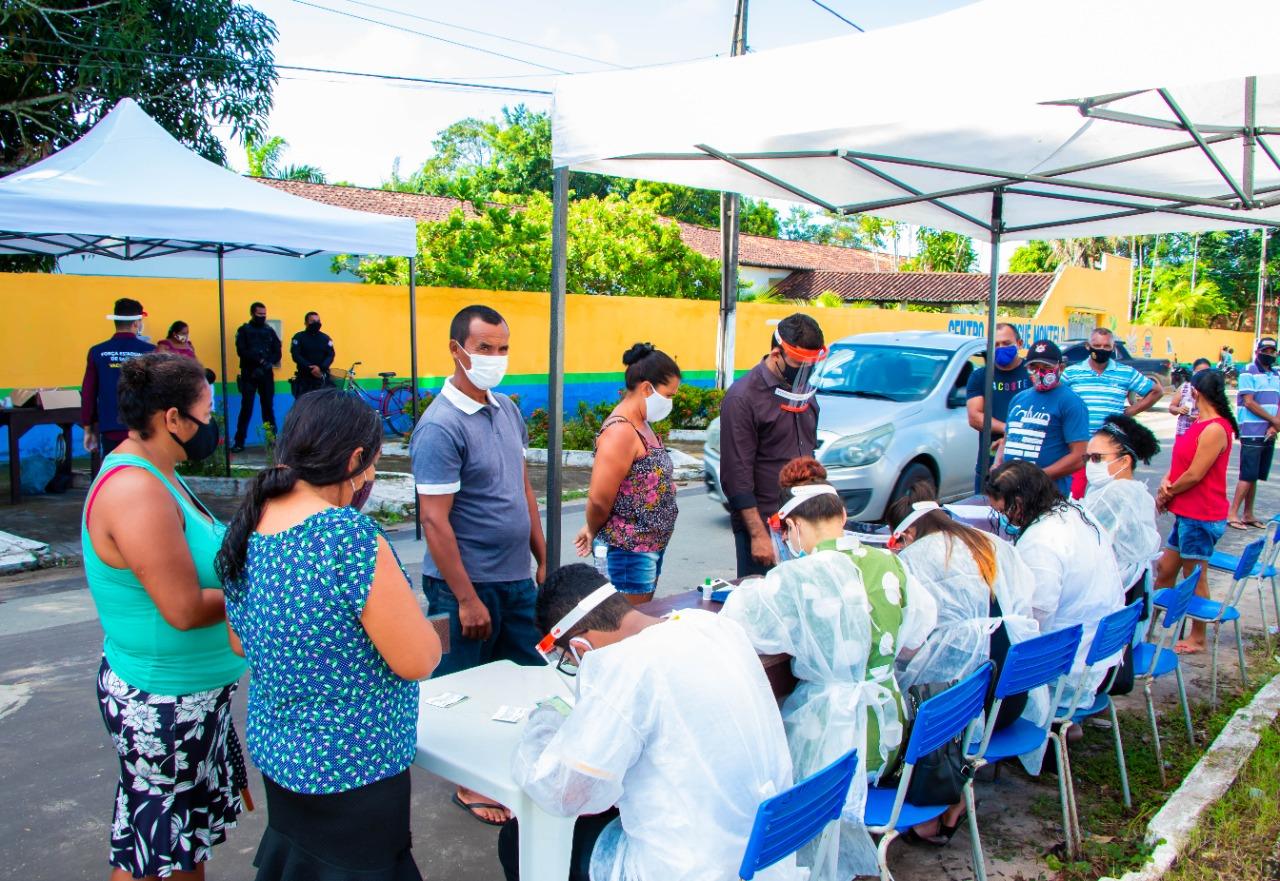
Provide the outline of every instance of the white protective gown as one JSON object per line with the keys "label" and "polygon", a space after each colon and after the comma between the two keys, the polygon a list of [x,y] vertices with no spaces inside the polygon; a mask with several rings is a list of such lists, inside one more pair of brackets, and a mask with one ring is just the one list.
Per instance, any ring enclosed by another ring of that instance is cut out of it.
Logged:
{"label": "white protective gown", "polygon": [[1100,486],[1090,485],[1082,501],[1083,507],[1092,514],[1110,535],[1122,581],[1126,589],[1136,584],[1148,567],[1152,566],[1152,558],[1161,551],[1162,541],[1156,525],[1156,509],[1155,500],[1143,482],[1132,479],[1114,479]]}
{"label": "white protective gown", "polygon": [[878,875],[875,849],[863,821],[866,800],[867,718],[872,713],[877,721],[882,761],[902,740],[899,694],[891,663],[870,672],[866,669],[872,640],[870,605],[859,568],[843,553],[827,549],[772,568],[764,580],[742,585],[728,597],[720,616],[740,622],[761,654],[784,653],[793,657],[792,669],[799,683],[782,708],[796,779],[801,779],[830,764],[853,747],[858,749],[859,771],[852,784],[841,821],[799,852],[799,865],[811,868],[812,881],[845,881],[855,875]]}
{"label": "white protective gown", "polygon": [[[604,831],[591,855],[591,881],[730,881],[736,879],[759,803],[792,786],[791,762],[777,706],[758,656],[740,626],[710,612],[688,609],[615,644],[586,653],[577,677],[578,699],[568,719],[551,708],[532,713],[512,763],[515,779],[546,811],[562,816],[599,813],[616,804],[621,816]],[[790,856],[756,877],[774,881],[804,881]]]}
{"label": "white protective gown", "polygon": [[[1017,549],[1031,573],[1034,585],[1033,612],[1044,634],[1079,624],[1083,624],[1083,635],[1073,672],[1081,672],[1098,623],[1105,615],[1123,608],[1125,593],[1109,534],[1091,515],[1069,502],[1066,508],[1055,510],[1039,518],[1022,532],[1017,541]],[[1105,677],[1108,669],[1121,661],[1122,653],[1117,653],[1108,664],[1100,664],[1086,683],[1085,695],[1094,693]],[[1070,696],[1069,689],[1064,694],[1064,700]]]}
{"label": "white protective gown", "polygon": [[[991,618],[990,590],[967,546],[942,533],[932,533],[911,543],[899,556],[916,579],[935,599],[938,611],[937,625],[919,650],[903,665],[899,664],[898,681],[904,690],[918,684],[954,682],[972,673],[990,657],[990,637],[1003,620],[1010,642],[1015,644],[1039,635],[1040,627],[1033,614],[1033,576],[1014,545],[992,537],[996,560],[994,590],[1004,617]],[[1043,726],[1051,709],[1049,688],[1043,687],[1030,692],[1022,717]],[[1042,750],[1022,757],[1030,772],[1038,772]]]}

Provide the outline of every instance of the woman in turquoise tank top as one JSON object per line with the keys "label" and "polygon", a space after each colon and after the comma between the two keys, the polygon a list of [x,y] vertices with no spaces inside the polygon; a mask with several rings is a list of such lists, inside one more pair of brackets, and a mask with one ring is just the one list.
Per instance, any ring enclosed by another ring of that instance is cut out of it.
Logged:
{"label": "woman in turquoise tank top", "polygon": [[206,458],[216,450],[219,434],[211,413],[212,396],[198,361],[169,354],[147,354],[123,363],[118,388],[120,413],[131,433],[107,458],[88,495],[82,522],[82,545],[87,582],[106,636],[97,686],[101,713],[120,758],[120,774],[111,829],[112,881],[198,872],[235,821],[242,804],[228,767],[232,693],[245,665],[230,649],[222,589],[213,564],[225,530],[176,474],[176,463]]}

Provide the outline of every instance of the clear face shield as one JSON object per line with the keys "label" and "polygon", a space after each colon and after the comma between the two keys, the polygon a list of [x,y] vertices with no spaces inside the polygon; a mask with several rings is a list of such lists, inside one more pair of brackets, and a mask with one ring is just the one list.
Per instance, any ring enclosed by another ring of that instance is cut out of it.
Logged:
{"label": "clear face shield", "polygon": [[808,409],[811,400],[817,390],[812,381],[815,371],[827,354],[827,349],[805,349],[793,346],[785,342],[775,329],[775,341],[783,353],[783,378],[790,386],[789,390],[779,386],[774,393],[784,400],[780,408],[787,412],[801,413]]}
{"label": "clear face shield", "polygon": [[795,509],[809,499],[823,495],[839,495],[837,490],[829,484],[815,484],[795,487],[791,489],[792,496],[780,510],[769,518],[768,524],[777,560],[781,563],[803,557],[807,554],[803,549],[795,546],[787,539],[787,519]]}

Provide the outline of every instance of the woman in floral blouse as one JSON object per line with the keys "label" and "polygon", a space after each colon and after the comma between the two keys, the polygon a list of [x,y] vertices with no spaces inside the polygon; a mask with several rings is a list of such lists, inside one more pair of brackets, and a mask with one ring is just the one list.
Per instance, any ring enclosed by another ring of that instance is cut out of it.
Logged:
{"label": "woman in floral blouse", "polygon": [[607,575],[614,586],[635,605],[652,600],[661,571],[663,556],[674,529],[678,512],[672,459],[652,428],[670,415],[675,394],[681,382],[681,371],[672,358],[648,343],[636,343],[624,355],[626,394],[604,423],[596,442],[596,454],[587,501],[586,524],[574,540],[580,556],[589,556],[598,541],[606,551]]}

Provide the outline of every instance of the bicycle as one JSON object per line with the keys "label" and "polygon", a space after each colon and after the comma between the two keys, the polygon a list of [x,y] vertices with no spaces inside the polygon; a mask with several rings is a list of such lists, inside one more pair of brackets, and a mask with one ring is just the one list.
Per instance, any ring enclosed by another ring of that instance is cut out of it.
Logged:
{"label": "bicycle", "polygon": [[339,387],[344,393],[356,396],[368,403],[381,417],[388,432],[394,435],[404,437],[411,433],[415,422],[411,385],[408,381],[390,382],[397,374],[391,371],[379,372],[381,387],[376,396],[359,385],[355,369],[363,363],[357,360],[348,370],[331,369],[330,375],[333,380],[340,381]]}

